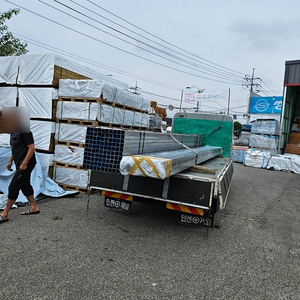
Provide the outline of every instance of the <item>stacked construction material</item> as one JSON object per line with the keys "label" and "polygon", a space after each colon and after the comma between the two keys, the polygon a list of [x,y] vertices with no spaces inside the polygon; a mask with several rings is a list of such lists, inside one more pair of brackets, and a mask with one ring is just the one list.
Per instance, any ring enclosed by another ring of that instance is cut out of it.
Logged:
{"label": "stacked construction material", "polygon": [[57,107],[57,117],[61,123],[66,122],[75,124],[96,125],[101,125],[113,127],[141,129],[147,129],[149,126],[149,118],[148,113],[150,109],[150,102],[139,95],[127,91],[121,88],[116,87],[100,81],[82,80],[60,80],[59,100]]}
{"label": "stacked construction material", "polygon": [[253,148],[247,150],[246,153],[244,157],[244,163],[247,167],[248,166],[259,168],[266,168],[268,164],[271,157],[271,155],[270,151],[258,150],[257,150]]}
{"label": "stacked construction material", "polygon": [[277,120],[257,120],[252,123],[250,139],[249,144],[249,146],[258,150],[264,150],[265,152],[269,152],[273,155],[277,155],[277,150],[280,130],[279,123]]}
{"label": "stacked construction material", "polygon": [[233,160],[233,161],[237,162],[244,163],[244,160],[246,152],[249,148],[250,147],[244,146],[233,146],[232,152],[232,156],[231,156]]}
{"label": "stacked construction material", "polygon": [[300,174],[300,156],[298,155],[289,154],[286,154],[282,155],[272,156],[268,164],[267,169],[283,171],[289,172],[293,172],[297,174]]}
{"label": "stacked construction material", "polygon": [[123,157],[129,155],[139,155],[156,151],[166,151],[186,149],[183,144],[192,148],[202,146],[203,142],[203,137],[198,135],[185,135],[175,134],[172,138],[172,134],[165,134],[141,131],[127,131],[119,129],[115,129],[96,127],[89,127],[87,130],[83,166],[88,169],[105,172],[114,173],[120,173],[120,163]]}
{"label": "stacked construction material", "polygon": [[162,124],[162,119],[158,114],[154,113],[150,113],[149,116],[149,130],[154,131],[161,132]]}
{"label": "stacked construction material", "polygon": [[300,155],[300,117],[296,117],[294,121],[294,123],[292,127],[292,131],[289,137],[289,141],[286,146],[285,151],[285,153],[295,154]]}
{"label": "stacked construction material", "polygon": [[[148,129],[148,112],[150,109],[150,102],[140,96],[127,91],[122,88],[110,85],[100,80],[60,80],[59,86],[59,100],[57,104],[56,123],[54,164],[55,168],[54,172],[55,180],[61,184],[65,189],[73,189],[83,192],[88,188],[89,180],[89,169],[95,168],[96,164],[98,170],[111,170],[118,169],[120,166],[113,163],[117,160],[117,153],[112,151],[112,145],[109,146],[105,135],[93,135],[94,131],[100,131],[103,129],[94,129],[99,125],[104,125],[108,127]],[[105,147],[107,154],[103,157],[103,151],[95,151],[93,139],[98,138],[98,142]],[[110,129],[116,134],[120,132],[124,135],[124,131]],[[103,158],[109,161],[104,167]],[[117,147],[117,141],[114,139],[113,147]],[[107,128],[102,131],[110,131]],[[92,142],[86,142],[86,134],[87,140]]]}
{"label": "stacked construction material", "polygon": [[148,177],[160,179],[164,179],[187,169],[193,166],[208,160],[221,154],[222,154],[222,147],[204,146],[201,147],[169,151],[148,153],[145,155],[138,155],[124,156],[120,163],[120,173],[123,175],[128,175]]}

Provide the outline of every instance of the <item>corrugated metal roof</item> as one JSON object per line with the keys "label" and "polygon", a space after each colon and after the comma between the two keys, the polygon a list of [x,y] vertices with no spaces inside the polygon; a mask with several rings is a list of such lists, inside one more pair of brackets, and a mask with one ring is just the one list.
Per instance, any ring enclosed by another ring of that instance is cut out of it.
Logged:
{"label": "corrugated metal roof", "polygon": [[287,85],[300,85],[300,60],[295,60],[293,61],[286,61],[285,64],[286,65],[285,70],[284,84]]}

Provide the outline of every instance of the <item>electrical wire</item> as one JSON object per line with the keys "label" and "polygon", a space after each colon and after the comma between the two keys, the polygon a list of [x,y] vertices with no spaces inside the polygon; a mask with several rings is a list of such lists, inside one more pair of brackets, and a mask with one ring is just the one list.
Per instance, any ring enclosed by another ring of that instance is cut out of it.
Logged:
{"label": "electrical wire", "polygon": [[12,32],[15,35],[20,37],[20,39],[26,42],[51,51],[55,51],[59,53],[72,58],[89,64],[95,66],[95,65],[108,70],[111,71],[137,79],[159,86],[175,90],[182,90],[182,88],[173,86],[165,83],[160,82],[137,75],[105,65],[100,63],[83,57],[61,49],[46,44],[32,39],[16,33]]}
{"label": "electrical wire", "polygon": [[[169,56],[178,60],[179,62],[173,60],[161,55],[139,46],[115,35],[106,31],[72,15],[68,13],[41,0],[37,0],[40,2],[62,13],[83,23],[92,27],[93,28],[105,33],[115,38],[138,48],[142,50],[146,51],[159,57],[187,68],[192,69],[198,72],[200,72],[197,68],[204,69],[203,67],[193,63],[185,59],[183,59],[177,56],[162,50],[149,44],[135,38],[127,34],[123,33],[123,32],[103,23],[98,21],[83,13],[57,0],[53,0],[57,3],[75,12],[108,28],[130,39],[134,40],[134,41],[152,49],[165,55]],[[215,71],[209,71],[216,74],[212,75],[208,73],[201,70],[201,73],[219,78],[241,83],[242,79],[241,77],[238,81],[237,77],[233,77],[232,75],[225,75]],[[182,63],[186,63],[194,67],[187,66]]]}
{"label": "electrical wire", "polygon": [[5,1],[14,5],[22,9],[40,17],[58,25],[68,29],[93,40],[113,48],[119,50],[123,52],[139,58],[167,68],[173,70],[186,74],[196,77],[206,79],[212,81],[241,86],[241,84],[210,78],[182,70],[163,64],[147,58],[141,56],[108,43],[94,37],[75,29],[61,23],[53,20],[40,14],[33,11],[13,2],[8,0],[5,0]]}
{"label": "electrical wire", "polygon": [[[73,0],[69,0],[73,3],[83,8],[112,23],[133,33],[150,41],[177,53],[191,59],[195,60],[195,57],[197,58],[196,61],[211,68],[215,68],[216,70],[237,76],[243,75],[244,76],[246,74],[236,71],[235,71],[209,61],[184,49],[173,44],[155,35],[132,23],[117,15],[97,4],[92,1],[86,0],[89,2],[104,11],[111,15],[136,28],[161,41],[166,44],[178,49],[183,52],[193,56],[194,58],[193,58],[173,49],[146,37],[143,35],[136,32],[100,14],[92,10],[87,8],[84,6]],[[211,64],[219,66],[219,67],[213,67],[213,66],[203,62],[204,61],[206,61],[211,63]],[[53,1],[57,2],[59,1],[55,0]],[[230,72],[224,70],[230,70]],[[231,72],[235,72],[237,74],[235,74]],[[220,69],[220,67],[223,68],[224,69]],[[201,59],[202,61],[198,60]]]}

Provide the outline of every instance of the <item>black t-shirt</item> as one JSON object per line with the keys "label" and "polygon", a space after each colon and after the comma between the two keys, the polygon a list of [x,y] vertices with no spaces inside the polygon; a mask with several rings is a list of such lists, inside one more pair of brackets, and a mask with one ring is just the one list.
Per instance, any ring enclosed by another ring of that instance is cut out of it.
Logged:
{"label": "black t-shirt", "polygon": [[[15,162],[17,170],[19,168],[26,156],[28,151],[28,149],[27,145],[34,144],[34,141],[33,136],[31,131],[27,133],[11,133],[10,138],[10,143],[14,162]],[[35,155],[34,153],[32,157],[28,163],[28,165],[36,165],[36,160]]]}

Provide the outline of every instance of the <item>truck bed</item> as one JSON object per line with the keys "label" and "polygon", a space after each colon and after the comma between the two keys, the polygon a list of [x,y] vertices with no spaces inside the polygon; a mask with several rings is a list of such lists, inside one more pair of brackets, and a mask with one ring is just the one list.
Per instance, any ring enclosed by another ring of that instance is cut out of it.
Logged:
{"label": "truck bed", "polygon": [[224,208],[231,183],[234,166],[231,158],[221,158],[217,157],[210,160],[200,165],[217,170],[215,175],[185,171],[174,175],[164,180],[156,179],[147,177],[131,176],[124,176],[120,174],[92,171],[91,176],[91,188],[116,192],[128,194],[139,197],[149,198],[161,201],[185,205],[206,209],[211,209],[214,197],[218,202],[220,208]]}

